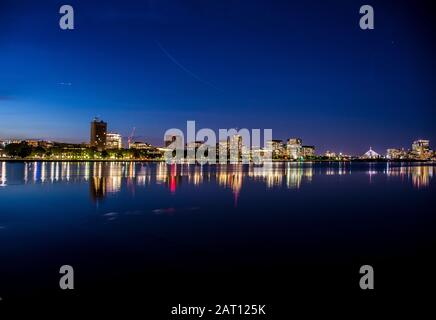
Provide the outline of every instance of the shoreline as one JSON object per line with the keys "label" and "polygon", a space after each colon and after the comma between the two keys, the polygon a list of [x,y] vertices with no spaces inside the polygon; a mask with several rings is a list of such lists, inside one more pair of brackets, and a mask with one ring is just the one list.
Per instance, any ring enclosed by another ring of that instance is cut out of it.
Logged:
{"label": "shoreline", "polygon": [[[432,160],[417,160],[413,159],[401,160],[373,159],[364,159],[342,160],[320,160],[304,160],[300,161],[286,160],[273,160],[272,163],[421,163],[436,164],[436,161]],[[22,159],[4,158],[0,158],[0,162],[73,162],[71,163],[80,162],[145,162],[143,163],[152,162],[157,162],[155,163],[165,162],[164,159],[100,159],[40,159],[30,158]],[[207,162],[207,165],[218,165],[221,163],[217,162],[212,164]],[[252,161],[244,164],[253,165],[257,165]],[[178,164],[188,164],[187,162],[177,163]],[[234,164],[243,164],[242,162]],[[198,163],[194,163],[195,165],[199,165]],[[229,161],[227,164],[231,164]]]}

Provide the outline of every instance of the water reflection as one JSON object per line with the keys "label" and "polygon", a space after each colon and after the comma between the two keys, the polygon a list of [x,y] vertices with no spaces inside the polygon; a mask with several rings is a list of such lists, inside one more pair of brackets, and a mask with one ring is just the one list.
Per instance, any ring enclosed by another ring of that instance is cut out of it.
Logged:
{"label": "water reflection", "polygon": [[412,183],[414,187],[419,188],[428,187],[433,176],[434,170],[434,166],[407,166],[403,165],[399,166],[392,166],[387,162],[386,169],[384,172],[387,176],[391,176],[405,178],[411,178]]}
{"label": "water reflection", "polygon": [[434,170],[434,164],[418,164],[408,163],[386,164],[374,163],[353,165],[349,163],[332,163],[328,164],[310,163],[274,163],[262,166],[236,164],[230,165],[201,166],[197,165],[168,165],[164,163],[105,162],[30,162],[16,163],[0,162],[0,187],[17,184],[54,183],[67,183],[88,182],[91,198],[97,200],[119,192],[124,188],[134,195],[136,187],[153,184],[165,186],[172,193],[176,193],[178,188],[183,184],[198,186],[203,184],[212,183],[231,190],[234,197],[235,207],[245,181],[252,181],[262,183],[268,188],[276,188],[299,189],[305,184],[311,183],[316,176],[343,176],[352,174],[352,168],[355,173],[366,173],[369,177],[369,182],[373,181],[375,175],[398,178],[412,184],[416,188],[423,188],[428,187],[433,176]]}

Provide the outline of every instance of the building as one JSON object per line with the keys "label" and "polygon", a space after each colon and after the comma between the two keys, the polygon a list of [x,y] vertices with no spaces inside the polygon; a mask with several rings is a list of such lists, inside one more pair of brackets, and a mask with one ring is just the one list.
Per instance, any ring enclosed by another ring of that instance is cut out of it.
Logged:
{"label": "building", "polygon": [[429,151],[429,140],[426,140],[420,139],[415,141],[414,141],[412,145],[412,151],[420,153],[424,152]]}
{"label": "building", "polygon": [[287,141],[286,147],[289,158],[295,160],[301,158],[302,154],[302,139],[298,138],[289,138]]}
{"label": "building", "polygon": [[96,118],[91,122],[91,131],[90,142],[90,146],[93,147],[97,148],[97,150],[101,151],[105,149],[106,145],[107,123]]}
{"label": "building", "polygon": [[302,157],[307,158],[316,156],[315,155],[315,146],[302,146],[301,149],[301,153]]}
{"label": "building", "polygon": [[431,158],[433,153],[430,149],[430,145],[429,140],[420,139],[415,141],[414,141],[412,145],[412,149],[410,153],[412,158],[420,160],[427,160]]}
{"label": "building", "polygon": [[197,149],[203,145],[205,143],[202,141],[194,141],[187,143],[187,148],[190,149]]}
{"label": "building", "polygon": [[33,147],[38,147],[40,143],[40,141],[39,140],[29,139],[24,141],[30,146]]}
{"label": "building", "polygon": [[273,158],[282,158],[286,156],[286,149],[282,141],[283,140],[268,140],[266,146],[268,150],[271,150]]}
{"label": "building", "polygon": [[229,154],[228,141],[228,139],[224,140],[220,140],[216,145],[216,150],[218,158],[220,162],[226,162],[228,158]]}
{"label": "building", "polygon": [[337,154],[334,152],[327,150],[324,155],[326,158],[333,159],[337,158]]}
{"label": "building", "polygon": [[402,148],[403,149],[393,148],[389,148],[391,149],[387,149],[386,156],[387,159],[393,160],[406,159],[407,157],[407,152]]}
{"label": "building", "polygon": [[9,140],[3,141],[4,146],[11,144],[21,144],[19,143],[23,142],[23,140],[15,139],[11,139]]}
{"label": "building", "polygon": [[236,157],[237,158],[232,160],[237,160],[241,158],[242,156],[242,146],[243,140],[241,135],[237,134],[235,134],[228,138],[228,144],[230,156],[232,159],[232,157]]}
{"label": "building", "polygon": [[379,159],[381,157],[377,152],[373,151],[371,147],[370,148],[365,154],[361,156],[361,159]]}
{"label": "building", "polygon": [[168,148],[172,143],[176,142],[176,149],[182,149],[183,147],[183,137],[179,135],[166,135],[164,138],[165,149],[166,148]]}
{"label": "building", "polygon": [[136,149],[140,150],[151,149],[153,148],[151,144],[138,141],[134,141],[136,142],[131,142],[128,147],[130,148],[128,149]]}
{"label": "building", "polygon": [[109,149],[122,149],[122,138],[120,134],[116,133],[107,133],[106,136],[106,148]]}

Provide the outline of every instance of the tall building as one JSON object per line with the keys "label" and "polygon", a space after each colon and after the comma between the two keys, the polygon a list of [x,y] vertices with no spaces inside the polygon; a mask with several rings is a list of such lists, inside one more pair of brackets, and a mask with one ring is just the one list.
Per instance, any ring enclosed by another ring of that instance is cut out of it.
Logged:
{"label": "tall building", "polygon": [[228,145],[231,158],[232,157],[236,157],[236,158],[232,160],[238,160],[241,158],[242,154],[242,148],[243,140],[241,135],[237,134],[235,134],[228,138]]}
{"label": "tall building", "polygon": [[432,152],[430,149],[429,140],[420,139],[413,142],[412,147],[411,156],[416,159],[423,160],[427,160],[431,158],[432,156]]}
{"label": "tall building", "polygon": [[412,145],[412,151],[417,152],[424,152],[429,150],[429,140],[426,140],[420,139],[415,141],[414,141]]}
{"label": "tall building", "polygon": [[289,158],[295,160],[301,157],[302,155],[302,139],[298,138],[289,138],[287,142],[287,150]]}
{"label": "tall building", "polygon": [[100,151],[104,150],[106,147],[106,145],[107,123],[98,119],[99,118],[95,118],[91,123],[91,130],[90,143],[91,147],[95,147]]}
{"label": "tall building", "polygon": [[284,156],[285,156],[285,148],[283,144],[282,140],[271,140],[267,141],[267,149],[272,151],[272,154],[273,158],[280,158]]}
{"label": "tall building", "polygon": [[106,136],[106,148],[111,149],[121,149],[122,147],[122,138],[120,134],[116,133],[107,133]]}

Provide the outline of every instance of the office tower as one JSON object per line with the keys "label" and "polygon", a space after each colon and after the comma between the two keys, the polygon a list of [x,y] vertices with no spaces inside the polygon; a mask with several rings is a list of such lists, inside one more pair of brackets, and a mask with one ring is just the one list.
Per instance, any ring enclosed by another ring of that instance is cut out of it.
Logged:
{"label": "office tower", "polygon": [[282,140],[270,140],[268,141],[267,142],[267,149],[272,151],[272,154],[273,158],[281,158],[285,156],[286,154],[286,150],[284,145],[283,144]]}
{"label": "office tower", "polygon": [[422,152],[430,150],[429,149],[429,140],[426,140],[421,139],[414,141],[412,145],[412,151],[418,152]]}
{"label": "office tower", "polygon": [[411,154],[413,158],[421,160],[426,160],[431,158],[432,154],[429,144],[429,140],[420,139],[415,141],[414,141],[412,145],[412,149]]}
{"label": "office tower", "polygon": [[109,149],[121,149],[122,147],[122,138],[120,134],[116,133],[107,133],[106,136],[106,148]]}
{"label": "office tower", "polygon": [[103,151],[106,147],[106,143],[107,123],[103,121],[102,121],[97,118],[95,118],[91,123],[91,132],[90,143],[91,147],[95,147],[99,151]]}
{"label": "office tower", "polygon": [[237,134],[235,134],[228,138],[228,144],[230,156],[232,160],[236,160],[237,161],[241,158],[242,154],[242,148],[243,140],[241,135]]}

